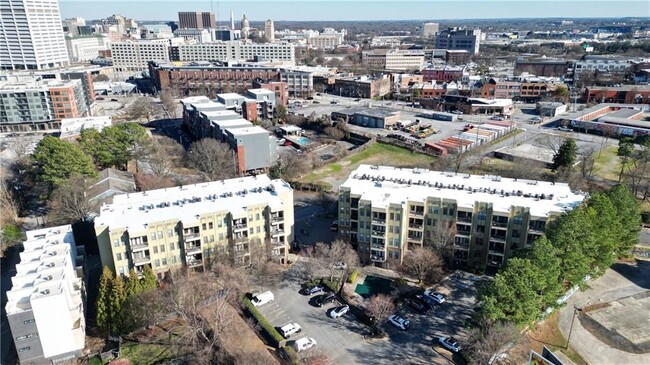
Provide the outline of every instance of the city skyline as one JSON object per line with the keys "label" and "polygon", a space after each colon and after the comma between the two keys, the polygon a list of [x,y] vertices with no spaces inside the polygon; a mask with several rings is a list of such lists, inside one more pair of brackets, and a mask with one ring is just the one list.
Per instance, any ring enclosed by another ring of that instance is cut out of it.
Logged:
{"label": "city skyline", "polygon": [[[90,19],[104,18],[116,13],[139,20],[177,20],[179,11],[215,11],[218,22],[225,26],[229,18],[231,9],[235,14],[235,19],[241,19],[243,13],[253,21],[263,21],[270,18],[276,21],[345,21],[366,20],[370,21],[417,20],[505,19],[512,18],[601,18],[634,17],[650,13],[648,2],[632,0],[615,2],[577,0],[565,2],[561,1],[520,1],[506,0],[438,1],[412,0],[403,2],[358,0],[354,1],[313,1],[309,0],[295,1],[186,1],[164,0],[155,2],[164,6],[150,6],[155,3],[148,0],[141,0],[132,2],[97,0],[59,0],[63,19],[78,16]],[[294,10],[299,3],[301,10],[289,14],[287,10]],[[425,18],[423,14],[432,14]],[[557,15],[561,10],[562,16]]]}

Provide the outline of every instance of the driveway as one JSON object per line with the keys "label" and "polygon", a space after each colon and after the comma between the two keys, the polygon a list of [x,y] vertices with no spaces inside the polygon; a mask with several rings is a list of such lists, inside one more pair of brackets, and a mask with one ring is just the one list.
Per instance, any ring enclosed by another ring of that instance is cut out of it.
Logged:
{"label": "driveway", "polygon": [[[613,302],[619,299],[646,292],[650,289],[650,261],[638,260],[634,263],[616,263],[603,276],[588,283],[591,288],[583,292],[577,292],[568,300],[567,305],[559,311],[559,326],[563,336],[568,337],[575,306],[579,308],[592,304]],[[591,365],[604,364],[625,364],[629,365],[650,363],[650,354],[635,354],[626,352],[613,348],[602,342],[586,329],[582,325],[580,320],[575,320],[570,340],[571,346]],[[623,319],[609,330],[625,331],[619,327],[624,325],[624,317]],[[646,311],[645,318],[650,318],[650,308],[645,307],[640,310]]]}
{"label": "driveway", "polygon": [[[304,263],[299,260],[288,271],[284,281],[274,289],[275,301],[259,308],[273,326],[278,327],[290,322],[297,322],[302,328],[302,332],[291,337],[290,341],[306,336],[315,338],[317,344],[315,348],[305,351],[305,356],[318,351],[328,356],[331,364],[366,364],[370,363],[382,365],[409,364],[453,364],[456,359],[449,352],[438,346],[433,346],[440,335],[450,335],[459,339],[462,345],[465,338],[464,324],[471,314],[475,305],[475,297],[479,283],[485,279],[463,272],[457,272],[442,281],[438,289],[447,295],[447,302],[424,315],[417,314],[405,307],[398,308],[396,312],[412,321],[410,331],[403,332],[387,324],[383,325],[389,337],[381,340],[364,340],[363,335],[369,329],[350,313],[338,319],[331,319],[326,315],[338,304],[329,304],[320,309],[309,304],[310,297],[300,293],[302,279],[301,268]],[[261,287],[259,291],[268,290]]]}

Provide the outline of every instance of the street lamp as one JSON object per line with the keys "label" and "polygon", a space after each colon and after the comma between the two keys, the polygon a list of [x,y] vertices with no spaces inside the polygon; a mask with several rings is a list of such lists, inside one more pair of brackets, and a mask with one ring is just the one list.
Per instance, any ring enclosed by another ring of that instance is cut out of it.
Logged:
{"label": "street lamp", "polygon": [[569,346],[570,340],[572,333],[574,322],[576,315],[578,312],[582,312],[582,308],[578,308],[575,304],[571,323],[570,328],[569,334],[567,340],[567,342],[565,348],[566,350]]}

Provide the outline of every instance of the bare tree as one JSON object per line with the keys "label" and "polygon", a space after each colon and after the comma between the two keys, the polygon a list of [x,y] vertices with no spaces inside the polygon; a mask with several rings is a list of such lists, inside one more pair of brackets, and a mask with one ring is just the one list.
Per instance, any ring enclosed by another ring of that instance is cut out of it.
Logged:
{"label": "bare tree", "polygon": [[502,359],[502,354],[506,353],[509,349],[508,344],[515,340],[518,336],[519,332],[516,326],[509,322],[498,322],[491,324],[487,324],[486,326],[473,328],[470,332],[468,340],[467,353],[470,360],[470,364],[482,365],[487,364],[499,364]]}
{"label": "bare tree", "polygon": [[235,158],[232,152],[226,144],[219,142],[214,139],[206,138],[192,143],[187,158],[190,165],[200,171],[203,178],[209,181],[221,180],[237,176],[235,164]]}
{"label": "bare tree", "polygon": [[429,238],[425,238],[425,246],[428,246],[432,248],[444,259],[450,261],[453,251],[453,246],[457,231],[456,225],[453,221],[437,220],[434,225]]}
{"label": "bare tree", "polygon": [[282,166],[283,176],[288,179],[294,179],[300,177],[307,172],[312,168],[312,164],[310,160],[304,156],[294,155],[287,155],[282,162]]}
{"label": "bare tree", "polygon": [[596,151],[594,147],[590,147],[582,150],[579,153],[579,160],[581,172],[582,177],[586,179],[587,181],[591,181],[595,164],[595,157]]}
{"label": "bare tree", "polygon": [[63,224],[73,222],[83,222],[91,220],[94,213],[97,207],[89,201],[86,192],[89,187],[91,182],[86,177],[79,175],[74,175],[59,185],[53,192],[49,201],[48,213],[50,222]]}
{"label": "bare tree", "polygon": [[318,202],[321,207],[322,207],[323,211],[323,215],[326,217],[328,214],[332,206],[336,204],[335,198],[325,190],[321,190],[318,194]]}
{"label": "bare tree", "polygon": [[178,185],[174,180],[169,177],[143,173],[139,172],[135,174],[135,182],[137,187],[139,191],[146,191],[159,189],[171,187],[174,187]]}
{"label": "bare tree", "polygon": [[324,131],[327,135],[336,140],[342,140],[346,135],[345,131],[342,130],[338,128],[329,126],[324,129]]}
{"label": "bare tree", "polygon": [[4,180],[0,180],[0,227],[7,223],[14,223],[18,216],[18,205],[14,198],[10,189],[8,185]]}
{"label": "bare tree", "polygon": [[145,97],[140,97],[130,104],[125,113],[125,116],[129,119],[135,121],[139,121],[144,118],[148,123],[156,116],[156,111],[154,107],[149,99]]}
{"label": "bare tree", "polygon": [[171,138],[164,136],[162,136],[155,139],[155,142],[150,145],[148,153],[145,154],[144,160],[146,161],[151,173],[162,177],[172,175],[176,168],[182,166],[182,162],[184,157],[184,151],[182,145]]}
{"label": "bare tree", "polygon": [[285,122],[292,125],[299,126],[303,125],[306,121],[307,120],[303,117],[295,114],[287,114],[284,119]]}
{"label": "bare tree", "polygon": [[36,143],[36,139],[34,137],[26,136],[14,136],[8,139],[7,148],[15,154],[18,159],[25,157],[29,154],[31,147]]}
{"label": "bare tree", "polygon": [[373,322],[373,331],[376,333],[382,333],[381,326],[395,310],[395,306],[392,297],[388,295],[384,294],[377,294],[368,299],[365,305],[366,312]]}
{"label": "bare tree", "polygon": [[344,275],[350,270],[359,266],[359,258],[357,253],[350,244],[342,240],[336,240],[328,244],[326,243],[317,243],[315,247],[315,257],[317,260],[328,273],[330,282],[338,271],[342,271]]}
{"label": "bare tree", "polygon": [[161,92],[160,97],[161,103],[167,112],[169,116],[173,119],[177,118],[177,104],[172,94],[169,90],[165,90]]}
{"label": "bare tree", "polygon": [[413,276],[418,279],[418,284],[424,283],[429,284],[439,280],[442,275],[442,260],[439,255],[430,248],[424,247],[419,247],[409,251],[405,255],[400,270],[409,275]]}

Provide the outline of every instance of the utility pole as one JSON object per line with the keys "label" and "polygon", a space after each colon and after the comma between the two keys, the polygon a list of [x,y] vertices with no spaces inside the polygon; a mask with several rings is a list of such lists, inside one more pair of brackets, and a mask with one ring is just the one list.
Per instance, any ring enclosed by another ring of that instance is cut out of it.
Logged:
{"label": "utility pole", "polygon": [[570,328],[569,334],[567,338],[567,342],[565,348],[566,350],[569,346],[570,342],[570,340],[572,333],[574,322],[577,312],[581,312],[583,310],[574,305],[574,309],[571,323]]}

